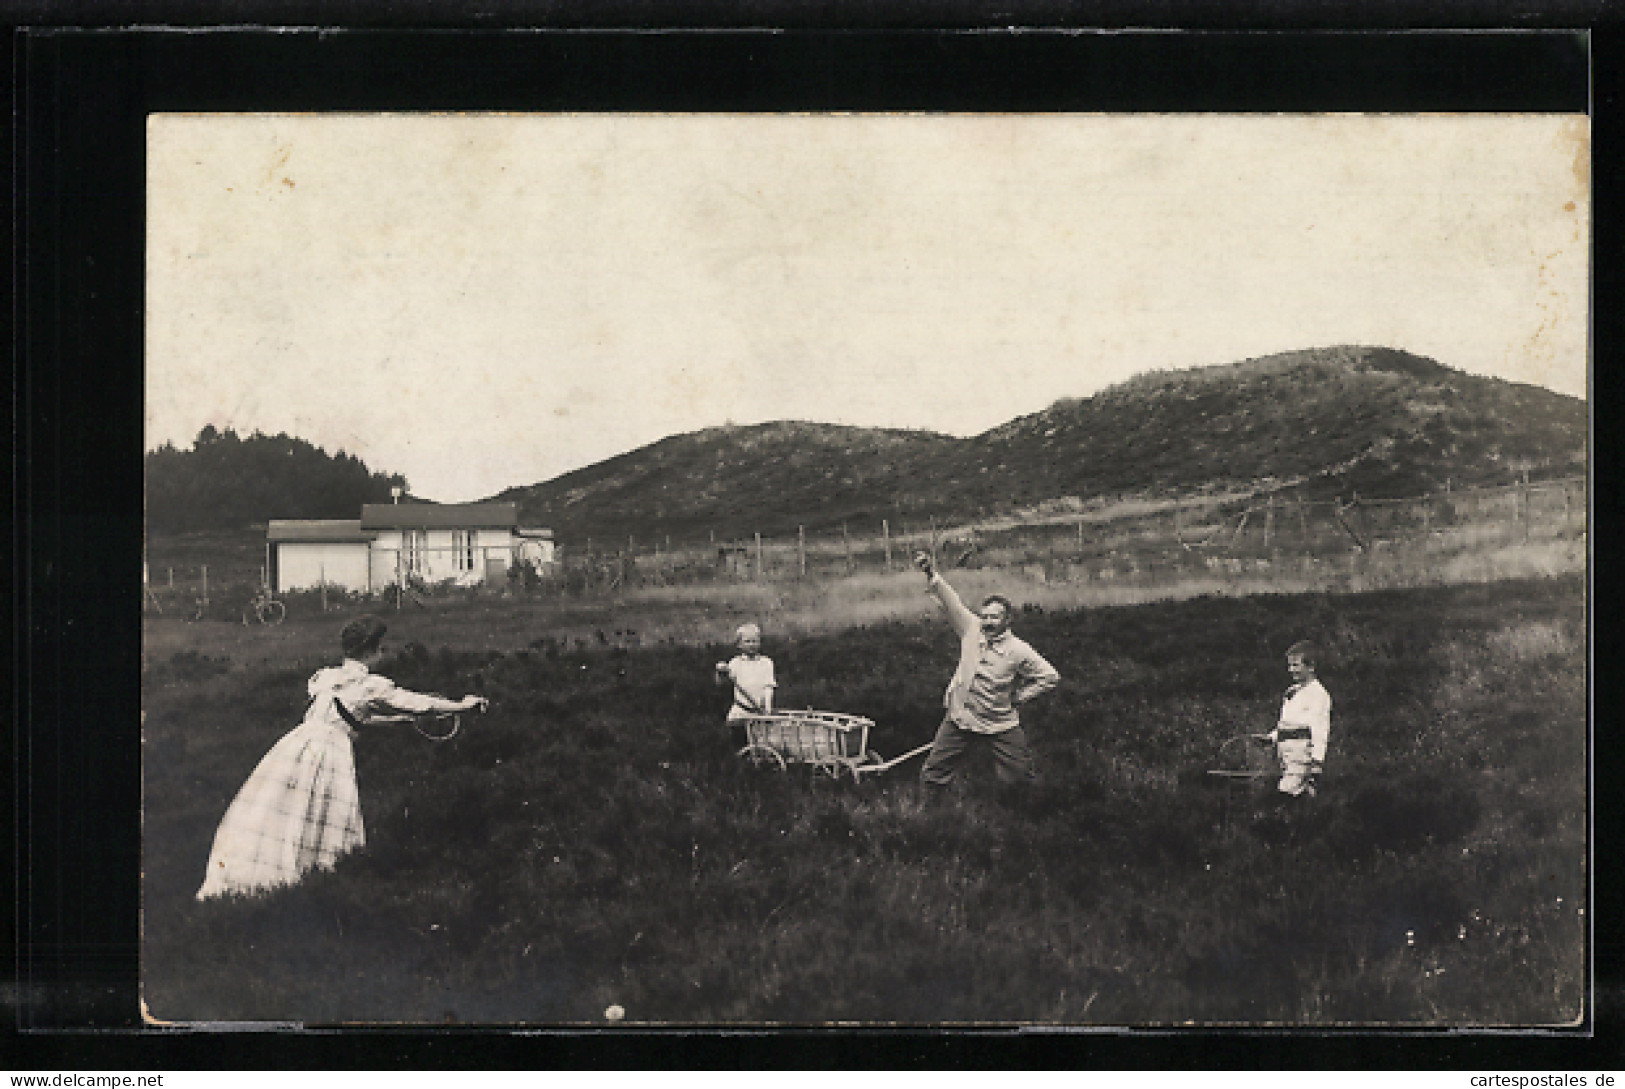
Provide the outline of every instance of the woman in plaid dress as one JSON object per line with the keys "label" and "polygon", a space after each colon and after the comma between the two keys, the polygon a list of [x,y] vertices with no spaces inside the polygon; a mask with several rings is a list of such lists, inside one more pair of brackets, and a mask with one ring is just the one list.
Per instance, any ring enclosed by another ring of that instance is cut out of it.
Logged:
{"label": "woman in plaid dress", "polygon": [[308,682],[310,701],[301,724],[282,738],[259,763],[228,809],[216,833],[199,899],[235,893],[250,893],[297,882],[312,867],[331,868],[339,856],[364,845],[365,837],[359,803],[352,744],[354,727],[386,714],[483,709],[487,701],[473,694],[455,701],[409,691],[368,670],[381,659],[385,624],[373,617],[360,617],[346,625],[340,636],[345,660],[340,666],[321,669]]}

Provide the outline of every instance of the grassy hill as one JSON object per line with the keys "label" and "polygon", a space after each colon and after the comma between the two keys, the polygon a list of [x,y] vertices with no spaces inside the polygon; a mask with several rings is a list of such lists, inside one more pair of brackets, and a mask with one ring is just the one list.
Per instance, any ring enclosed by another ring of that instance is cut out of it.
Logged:
{"label": "grassy hill", "polygon": [[1503,484],[1525,469],[1535,476],[1569,473],[1585,464],[1585,402],[1543,389],[1465,374],[1428,359],[1385,348],[1341,347],[1281,354],[1224,366],[1141,375],[1085,400],[1065,401],[972,439],[963,451],[967,462],[988,466],[988,483],[1007,492],[1018,507],[1056,496],[1188,491],[1194,488],[1302,484],[1310,494],[1413,495],[1442,488],[1445,482]]}
{"label": "grassy hill", "polygon": [[1583,470],[1586,453],[1586,403],[1532,386],[1473,376],[1405,352],[1375,347],[1336,347],[1287,353],[1222,366],[1145,374],[1084,399],[1068,399],[967,440],[928,432],[878,430],[796,422],[708,430],[673,437],[547,482],[509,489],[495,498],[520,502],[522,514],[571,538],[669,534],[689,541],[712,530],[722,537],[826,529],[850,521],[872,533],[881,518],[956,521],[1029,509],[1068,498],[1183,494],[1221,488],[1300,487],[1310,498],[1357,492],[1366,497],[1414,495],[1445,485],[1508,483],[1524,471],[1537,478]]}
{"label": "grassy hill", "polygon": [[549,526],[566,538],[578,540],[591,535],[608,542],[636,535],[645,542],[665,533],[691,540],[714,529],[721,537],[836,525],[849,520],[877,526],[881,518],[912,514],[922,521],[941,504],[933,468],[952,462],[964,440],[932,432],[860,428],[784,420],[755,426],[714,428],[669,438],[540,484],[508,489],[494,499],[519,502],[523,520]]}

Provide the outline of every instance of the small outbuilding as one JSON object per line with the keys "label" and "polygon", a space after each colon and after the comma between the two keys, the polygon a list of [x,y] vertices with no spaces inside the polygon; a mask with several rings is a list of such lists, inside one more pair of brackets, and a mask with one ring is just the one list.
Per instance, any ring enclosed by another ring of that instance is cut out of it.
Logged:
{"label": "small outbuilding", "polygon": [[318,587],[324,584],[364,592],[373,589],[370,583],[372,533],[363,530],[358,519],[346,520],[270,520],[267,532],[268,583],[277,592]]}

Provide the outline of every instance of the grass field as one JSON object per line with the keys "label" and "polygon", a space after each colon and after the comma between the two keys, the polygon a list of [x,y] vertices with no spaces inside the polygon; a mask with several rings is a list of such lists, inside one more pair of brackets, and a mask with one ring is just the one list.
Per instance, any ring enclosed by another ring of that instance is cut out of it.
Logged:
{"label": "grass field", "polygon": [[[812,706],[873,717],[872,747],[889,757],[930,739],[955,653],[950,633],[917,599],[862,592],[721,588],[705,602],[676,592],[617,602],[470,602],[389,614],[392,647],[422,643],[381,669],[409,687],[490,695],[492,713],[438,746],[399,726],[368,730],[356,744],[369,847],[298,886],[251,900],[193,902],[216,821],[257,760],[301,715],[307,673],[331,660],[343,614],[295,616],[279,629],[149,620],[144,670],[144,998],[155,1019],[599,1024],[612,1003],[633,1023],[1566,1024],[1582,1014],[1586,905],[1586,634],[1582,580],[1567,576],[1430,588],[1174,600],[1089,608],[1026,585],[1017,629],[1062,671],[1064,684],[1025,715],[1040,758],[1041,784],[1012,792],[980,775],[942,807],[923,806],[910,764],[862,785],[750,768],[731,755],[709,669],[734,618],[766,611],[782,706]],[[1209,775],[1224,739],[1271,725],[1284,684],[1283,647],[1308,635],[1327,648],[1321,673],[1337,704],[1323,794],[1287,811],[1266,791],[1236,798]],[[977,571],[963,589],[1006,577]]]}

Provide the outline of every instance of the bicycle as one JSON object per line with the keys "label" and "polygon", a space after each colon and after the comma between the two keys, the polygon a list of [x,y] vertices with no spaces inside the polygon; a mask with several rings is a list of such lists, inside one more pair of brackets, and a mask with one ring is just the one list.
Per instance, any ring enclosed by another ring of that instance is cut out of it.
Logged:
{"label": "bicycle", "polygon": [[278,625],[286,618],[286,608],[284,603],[274,598],[268,589],[260,589],[244,609],[243,622],[246,627],[255,622],[265,625]]}

